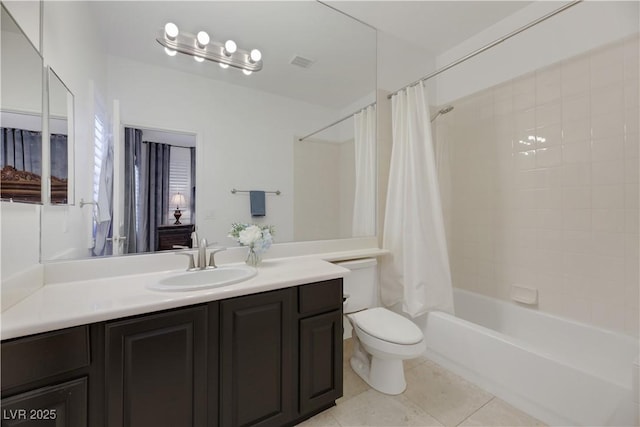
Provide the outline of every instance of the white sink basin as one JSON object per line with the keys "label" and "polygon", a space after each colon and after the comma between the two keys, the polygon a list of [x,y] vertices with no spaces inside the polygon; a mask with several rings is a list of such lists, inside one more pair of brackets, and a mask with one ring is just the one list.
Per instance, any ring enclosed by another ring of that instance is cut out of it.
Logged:
{"label": "white sink basin", "polygon": [[187,272],[168,277],[148,286],[151,289],[165,291],[189,291],[206,289],[226,286],[244,281],[253,277],[258,273],[255,268],[248,266],[225,266],[212,269]]}

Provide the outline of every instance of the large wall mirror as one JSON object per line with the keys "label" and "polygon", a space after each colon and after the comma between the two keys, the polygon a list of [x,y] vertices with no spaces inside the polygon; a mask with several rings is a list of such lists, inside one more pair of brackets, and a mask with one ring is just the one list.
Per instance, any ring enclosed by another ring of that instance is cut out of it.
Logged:
{"label": "large wall mirror", "polygon": [[74,136],[73,115],[74,104],[73,95],[53,69],[48,68],[48,106],[50,173],[50,200],[52,204],[74,204],[73,177]]}
{"label": "large wall mirror", "polygon": [[[318,2],[152,1],[65,1],[44,3],[43,43],[46,63],[55,64],[55,69],[67,68],[74,77],[65,81],[77,99],[84,99],[83,109],[76,108],[75,182],[78,214],[71,208],[64,218],[49,210],[43,211],[43,260],[158,250],[157,244],[131,250],[128,242],[135,238],[125,214],[132,201],[128,198],[125,153],[131,149],[131,128],[191,136],[193,145],[193,188],[189,192],[148,190],[164,196],[161,218],[155,221],[155,233],[185,224],[207,239],[229,247],[236,243],[227,236],[232,223],[243,222],[274,225],[276,242],[346,238],[375,234],[375,227],[353,230],[362,222],[356,188],[360,178],[356,168],[356,120],[350,117],[376,100],[376,30]],[[213,47],[233,39],[240,51],[261,50],[262,69],[248,75],[239,69],[168,50],[155,39],[164,37],[163,27],[171,21],[179,28],[179,38],[207,31]],[[253,216],[250,191],[265,192],[263,216]],[[302,137],[346,117],[344,121],[300,142]],[[175,210],[183,214],[182,224],[175,224]],[[375,220],[375,197],[368,221]],[[90,130],[81,138],[82,127]]]}
{"label": "large wall mirror", "polygon": [[40,203],[42,199],[42,99],[43,61],[38,52],[2,4],[1,13],[1,67],[0,134],[0,161],[1,173],[0,184],[2,200],[22,202]]}

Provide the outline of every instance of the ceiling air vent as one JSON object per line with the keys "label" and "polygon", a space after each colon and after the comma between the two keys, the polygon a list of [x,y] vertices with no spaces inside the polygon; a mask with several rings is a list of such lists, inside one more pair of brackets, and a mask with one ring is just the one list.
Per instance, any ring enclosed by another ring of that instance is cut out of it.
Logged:
{"label": "ceiling air vent", "polygon": [[315,61],[310,59],[299,56],[296,55],[296,56],[291,59],[290,63],[293,65],[303,68],[310,68],[313,64]]}

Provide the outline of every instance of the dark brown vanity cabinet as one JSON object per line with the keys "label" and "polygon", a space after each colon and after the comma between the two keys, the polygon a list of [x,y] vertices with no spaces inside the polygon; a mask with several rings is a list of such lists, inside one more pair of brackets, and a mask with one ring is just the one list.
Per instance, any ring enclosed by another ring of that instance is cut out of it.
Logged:
{"label": "dark brown vanity cabinet", "polygon": [[222,426],[283,426],[294,419],[295,387],[294,383],[295,321],[295,288],[281,290],[240,297],[221,302],[221,367],[220,409]]}
{"label": "dark brown vanity cabinet", "polygon": [[310,414],[329,407],[342,395],[343,379],[342,361],[343,349],[342,300],[342,280],[331,280],[298,287],[299,311],[299,414]]}
{"label": "dark brown vanity cabinet", "polygon": [[[105,357],[107,425],[111,427],[122,426],[202,426],[217,425],[215,411],[209,411],[209,379],[214,382],[217,363],[217,303],[203,305],[106,323],[105,330],[106,346]],[[210,370],[214,376],[208,377]]]}
{"label": "dark brown vanity cabinet", "polygon": [[82,378],[59,384],[43,387],[2,400],[2,426],[39,427],[83,427],[87,425],[87,377]]}
{"label": "dark brown vanity cabinet", "polygon": [[89,410],[93,408],[96,415],[101,411],[96,401],[89,402],[90,384],[88,378],[94,374],[91,365],[91,353],[90,332],[94,330],[87,325],[2,342],[2,410],[1,423],[2,427],[17,426],[29,426],[84,427],[96,418],[89,418]]}
{"label": "dark brown vanity cabinet", "polygon": [[336,399],[342,396],[342,279],[322,282],[225,300],[220,302],[221,322],[221,350],[220,417],[222,426],[281,426],[290,425],[333,405]]}
{"label": "dark brown vanity cabinet", "polygon": [[115,426],[142,427],[289,426],[333,405],[342,394],[342,279],[327,281],[233,298],[214,302],[66,329],[2,342],[2,426],[110,427]]}

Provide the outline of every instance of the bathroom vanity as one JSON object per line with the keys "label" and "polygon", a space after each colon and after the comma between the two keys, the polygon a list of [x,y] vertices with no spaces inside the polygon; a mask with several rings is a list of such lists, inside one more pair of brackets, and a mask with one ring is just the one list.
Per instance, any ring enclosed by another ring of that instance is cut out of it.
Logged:
{"label": "bathroom vanity", "polygon": [[[287,281],[299,282],[300,278],[282,277],[280,286],[270,282],[271,273],[278,277],[278,269],[265,269],[266,273],[237,286],[226,294],[243,293],[237,296],[223,297],[225,293],[213,292],[195,297],[204,301],[175,308],[92,322],[47,332],[2,341],[2,425],[111,426],[276,426],[292,425],[329,407],[342,395],[342,277],[337,277],[291,285]],[[246,291],[260,286],[281,288],[260,292]],[[159,293],[140,289],[152,296]],[[327,276],[337,276],[335,270]]]}

